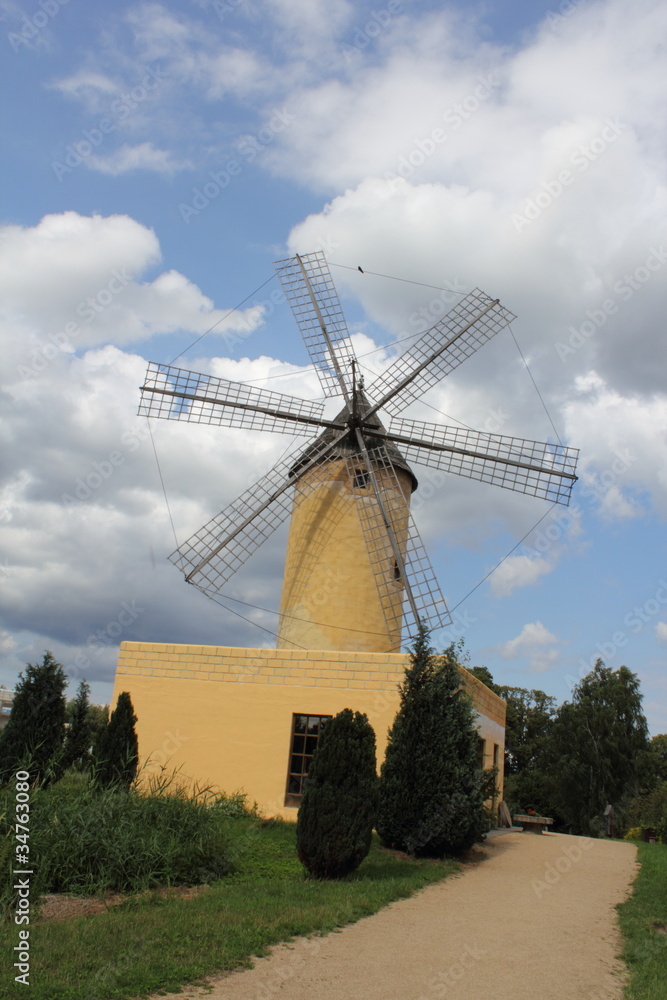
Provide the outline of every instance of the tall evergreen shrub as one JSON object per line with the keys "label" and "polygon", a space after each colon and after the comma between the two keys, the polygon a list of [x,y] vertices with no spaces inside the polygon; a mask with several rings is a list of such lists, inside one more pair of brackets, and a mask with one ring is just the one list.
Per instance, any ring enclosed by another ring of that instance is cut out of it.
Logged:
{"label": "tall evergreen shrub", "polygon": [[129,692],[122,692],[105,728],[101,733],[96,746],[94,774],[95,783],[101,787],[109,787],[113,785],[120,785],[129,788],[136,774],[138,763],[138,741],[135,729],[137,718],[134,712]]}
{"label": "tall evergreen shrub", "polygon": [[19,677],[9,719],[0,736],[0,780],[9,780],[19,766],[29,770],[31,782],[40,784],[59,776],[61,769],[62,747],[65,734],[66,703],[65,696],[67,681],[62,665],[56,661],[51,652],[47,651],[41,664],[28,664]]}
{"label": "tall evergreen shrub", "polygon": [[405,851],[415,856],[439,857],[445,854],[458,853],[480,839],[485,824],[483,804],[482,774],[477,755],[477,734],[471,700],[463,688],[457,657],[453,645],[439,658],[430,646],[428,630],[422,626],[414,643],[410,662],[400,688],[400,707],[391,729],[385,758],[381,771],[377,830],[385,846]]}
{"label": "tall evergreen shrub", "polygon": [[377,782],[374,732],[365,714],[345,709],[329,721],[321,733],[305,784],[297,822],[297,851],[299,858],[310,874],[318,878],[339,878],[355,871],[369,852],[377,807]]}

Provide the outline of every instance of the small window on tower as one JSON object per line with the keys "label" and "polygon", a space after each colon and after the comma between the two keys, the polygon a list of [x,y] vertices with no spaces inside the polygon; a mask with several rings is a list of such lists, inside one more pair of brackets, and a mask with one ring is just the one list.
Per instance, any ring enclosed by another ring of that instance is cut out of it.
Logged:
{"label": "small window on tower", "polygon": [[365,469],[355,468],[354,471],[354,475],[353,484],[354,488],[363,489],[367,489],[370,479],[369,473]]}
{"label": "small window on tower", "polygon": [[401,575],[400,568],[397,560],[394,560],[394,564],[393,575],[394,580],[401,580]]}

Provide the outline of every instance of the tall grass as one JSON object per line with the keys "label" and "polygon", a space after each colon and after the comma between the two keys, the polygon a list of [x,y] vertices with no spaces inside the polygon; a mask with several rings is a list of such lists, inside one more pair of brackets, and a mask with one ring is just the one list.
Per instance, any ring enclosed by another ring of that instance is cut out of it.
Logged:
{"label": "tall grass", "polygon": [[[146,791],[96,788],[85,776],[71,772],[60,783],[32,791],[30,806],[30,862],[36,873],[32,880],[33,900],[38,894],[64,892],[85,895],[107,891],[136,892],[160,886],[207,884],[228,874],[234,869],[226,828],[229,816],[254,815],[242,795],[224,796],[208,788],[189,791],[171,775],[160,775],[148,781]],[[11,871],[14,845],[10,821],[13,817],[13,800],[11,787],[0,796],[0,863],[2,874],[0,903],[5,911],[14,904]]]}

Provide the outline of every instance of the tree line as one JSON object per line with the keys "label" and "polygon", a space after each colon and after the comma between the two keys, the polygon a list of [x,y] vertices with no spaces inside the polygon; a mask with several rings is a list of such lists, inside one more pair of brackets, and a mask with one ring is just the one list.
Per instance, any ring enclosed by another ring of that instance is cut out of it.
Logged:
{"label": "tree line", "polygon": [[122,692],[113,711],[89,704],[90,687],[85,680],[80,682],[76,698],[68,703],[66,699],[67,678],[61,664],[47,650],[41,663],[29,664],[19,677],[8,722],[0,734],[0,783],[9,782],[18,770],[28,770],[33,787],[45,787],[59,780],[70,769],[90,774],[95,787],[104,788],[118,785],[129,788],[136,774],[138,762],[138,742],[135,728],[136,718],[129,693]]}
{"label": "tree line", "polygon": [[469,671],[507,702],[504,772],[505,778],[505,798],[513,812],[528,809],[555,819],[555,830],[596,837],[606,833],[604,814],[608,805],[614,808],[616,835],[641,827],[652,827],[667,843],[667,734],[650,738],[643,710],[639,679],[626,665],[613,670],[598,659],[593,669],[574,687],[571,698],[558,706],[555,699],[541,690],[497,685],[486,667],[471,667]]}

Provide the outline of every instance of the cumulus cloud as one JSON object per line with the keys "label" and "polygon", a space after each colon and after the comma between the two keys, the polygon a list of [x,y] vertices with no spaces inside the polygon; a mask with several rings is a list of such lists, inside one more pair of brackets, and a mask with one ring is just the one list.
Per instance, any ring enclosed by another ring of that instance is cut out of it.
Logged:
{"label": "cumulus cloud", "polygon": [[88,157],[84,160],[85,165],[91,169],[113,176],[118,176],[134,170],[144,170],[171,176],[178,172],[192,167],[192,163],[188,160],[176,161],[172,153],[167,150],[155,148],[152,142],[146,142],[133,146],[124,144],[108,156],[93,155]]}
{"label": "cumulus cloud", "polygon": [[0,229],[2,316],[3,326],[0,335],[6,347],[5,360],[9,372],[13,361],[18,376],[38,373],[60,354],[103,343],[127,344],[176,330],[200,334],[215,326],[215,335],[247,334],[261,324],[263,309],[255,306],[240,312],[214,308],[212,301],[184,276],[172,269],[144,282],[140,279],[160,263],[161,255],[156,233],[127,216],[83,216],[71,211],[57,215],[47,215],[34,227],[5,226]]}
{"label": "cumulus cloud", "polygon": [[667,642],[667,622],[661,622],[656,623],[655,632],[657,637],[660,641]]}
{"label": "cumulus cloud", "polygon": [[620,520],[640,516],[650,504],[663,514],[667,514],[667,440],[663,431],[667,420],[667,395],[655,393],[628,396],[615,389],[594,371],[576,379],[573,394],[563,411],[569,434],[576,437],[582,451],[581,473],[583,485],[582,495],[607,518]]}
{"label": "cumulus cloud", "polygon": [[560,655],[558,649],[559,639],[545,627],[540,620],[524,625],[519,635],[497,647],[500,654],[505,660],[512,660],[522,658],[528,658],[528,668],[530,672],[543,672],[553,668],[557,663]]}
{"label": "cumulus cloud", "polygon": [[[286,531],[278,531],[263,548],[261,563],[240,570],[220,608],[186,585],[166,556],[271,467],[286,447],[284,437],[154,420],[150,434],[146,421],[135,416],[147,361],[139,354],[117,346],[138,337],[178,329],[202,333],[218,319],[223,331],[243,338],[263,321],[261,308],[233,314],[216,307],[183,275],[170,269],[142,283],[143,272],[160,264],[160,248],[154,232],[125,216],[87,218],[72,212],[46,218],[34,228],[6,227],[2,247],[8,267],[4,270],[5,314],[0,333],[18,364],[6,369],[6,388],[0,395],[3,465],[0,477],[0,585],[3,611],[0,649],[8,665],[17,669],[49,648],[64,663],[72,680],[111,681],[119,641],[170,635],[174,641],[214,642],[271,644],[277,617],[259,609],[277,606]],[[253,360],[221,356],[190,358],[189,367],[230,380],[269,385],[291,395],[315,399],[321,392],[315,372],[263,354]],[[116,298],[128,297],[113,326],[105,312],[88,325],[79,322],[67,345],[47,338],[52,329],[66,329],[64,322],[117,270],[125,281]],[[34,336],[55,350],[25,356]],[[235,595],[260,607],[247,608],[231,603]],[[38,355],[44,364],[30,364]]]}
{"label": "cumulus cloud", "polygon": [[[404,344],[444,314],[462,289],[480,286],[517,314],[518,319],[415,405],[408,416],[538,440],[563,440],[581,448],[581,479],[574,502],[601,520],[639,520],[665,508],[665,394],[660,323],[665,276],[658,233],[666,202],[658,129],[666,84],[658,45],[667,11],[657,0],[590,0],[552,31],[546,23],[521,45],[503,47],[482,42],[474,14],[419,8],[394,15],[377,31],[365,31],[372,10],[340,0],[292,4],[266,0],[234,7],[234,24],[145,2],[109,18],[101,41],[57,88],[85,111],[82,128],[137,82],[137,68],[159,67],[162,82],[88,164],[112,177],[147,168],[166,178],[172,167],[192,163],[205,172],[285,103],[293,120],[272,135],[254,166],[328,197],[328,204],[293,227],[288,250],[327,249],[337,286],[357,311],[352,331],[367,378],[384,367]],[[129,216],[87,217],[66,211],[28,227],[3,227],[3,332],[9,386],[3,396],[3,444],[8,443],[0,509],[3,536],[0,578],[8,590],[6,633],[20,644],[53,643],[70,664],[80,652],[100,676],[112,676],[107,627],[139,593],[152,595],[123,638],[164,637],[219,642],[248,641],[249,628],[183,585],[164,557],[175,544],[145,426],[133,418],[144,365],[142,341],[170,332],[223,334],[188,366],[240,381],[280,376],[280,391],[315,398],[320,388],[312,375],[273,356],[231,361],[225,336],[245,336],[262,323],[261,307],[229,315],[184,274],[163,267],[157,235]],[[154,433],[177,535],[182,541],[274,461],[287,442],[161,421]],[[416,470],[425,488],[415,498],[421,531],[471,550],[496,531],[510,547],[545,511],[545,502],[450,475],[437,482]],[[491,594],[500,598],[544,582],[580,540],[576,507],[570,523],[548,518],[491,577]],[[244,568],[232,593],[264,607],[274,606],[281,570],[280,535],[263,550],[261,571]],[[507,643],[539,670],[555,660],[558,642],[537,620]],[[247,608],[241,612],[271,630],[272,616]],[[512,336],[521,347],[550,415],[545,412]],[[87,641],[101,631],[99,654]]]}
{"label": "cumulus cloud", "polygon": [[491,589],[494,596],[505,597],[522,587],[531,586],[538,582],[541,577],[552,571],[553,565],[541,556],[533,558],[523,555],[508,557],[494,573],[491,579]]}

